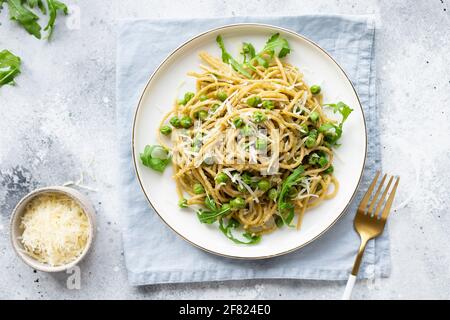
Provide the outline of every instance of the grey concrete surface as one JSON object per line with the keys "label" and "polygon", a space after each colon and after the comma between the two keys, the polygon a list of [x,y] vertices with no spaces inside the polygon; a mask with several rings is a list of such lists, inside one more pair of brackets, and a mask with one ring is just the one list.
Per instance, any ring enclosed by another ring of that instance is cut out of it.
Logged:
{"label": "grey concrete surface", "polygon": [[[116,23],[118,19],[258,15],[292,15],[314,13],[375,14],[378,26],[376,43],[379,102],[381,110],[383,153],[383,166],[386,171],[402,175],[396,211],[392,216],[390,226],[391,240],[392,274],[389,278],[361,281],[355,286],[354,297],[362,299],[450,299],[450,232],[449,199],[450,179],[450,54],[450,4],[448,0],[412,1],[365,1],[339,0],[275,1],[271,0],[189,1],[131,1],[67,1],[79,19],[79,27],[75,17],[59,19],[52,42],[37,41],[7,19],[6,12],[0,13],[0,50],[6,47],[23,58],[23,69],[15,87],[0,88],[0,299],[68,299],[72,298],[143,299],[206,298],[255,299],[338,299],[344,290],[344,283],[334,282],[280,280],[223,282],[194,284],[161,285],[135,288],[127,284],[122,251],[119,220],[122,213],[117,210],[116,195],[120,190],[115,162],[115,41]],[[12,209],[21,196],[37,187],[79,180],[81,174],[83,184],[96,190],[81,189],[93,200],[98,213],[98,231],[93,252],[81,265],[81,290],[68,290],[66,284],[69,274],[52,275],[34,271],[22,263],[14,254],[9,242],[9,217]]]}

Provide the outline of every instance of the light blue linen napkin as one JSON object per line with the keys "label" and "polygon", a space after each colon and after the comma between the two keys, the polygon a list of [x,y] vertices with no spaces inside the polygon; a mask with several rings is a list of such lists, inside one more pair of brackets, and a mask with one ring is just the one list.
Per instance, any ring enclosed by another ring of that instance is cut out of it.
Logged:
{"label": "light blue linen napkin", "polygon": [[[380,168],[380,153],[378,115],[376,100],[374,46],[375,24],[371,16],[310,15],[283,17],[240,17],[213,19],[171,20],[148,20],[124,21],[119,24],[117,55],[117,120],[120,148],[121,200],[123,219],[123,243],[129,282],[133,285],[228,280],[272,278],[343,280],[348,277],[359,243],[359,239],[352,226],[355,208],[375,171]],[[132,118],[140,95],[150,75],[167,54],[194,35],[214,27],[239,22],[257,22],[275,25],[293,30],[315,41],[331,54],[345,70],[355,86],[364,108],[369,135],[368,155],[364,178],[358,195],[348,212],[322,237],[296,252],[284,256],[258,261],[244,261],[220,257],[207,253],[188,244],[167,227],[148,204],[136,179],[132,163],[130,146]],[[390,270],[389,247],[387,231],[383,236],[368,244],[359,277],[370,278],[389,275]]]}

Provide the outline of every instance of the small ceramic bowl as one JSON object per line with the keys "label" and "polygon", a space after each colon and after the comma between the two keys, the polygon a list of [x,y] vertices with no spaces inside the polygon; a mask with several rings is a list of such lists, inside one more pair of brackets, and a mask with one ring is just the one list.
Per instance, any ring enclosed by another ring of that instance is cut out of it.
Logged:
{"label": "small ceramic bowl", "polygon": [[[33,191],[20,200],[14,209],[11,217],[10,230],[12,245],[17,254],[26,264],[35,269],[46,272],[60,272],[68,269],[78,264],[87,254],[92,244],[94,236],[95,224],[95,211],[90,201],[86,196],[74,189],[67,187],[53,186],[38,189]],[[74,200],[82,209],[87,216],[90,227],[90,233],[85,247],[81,255],[68,264],[57,266],[52,266],[38,261],[25,253],[24,248],[19,238],[23,231],[20,227],[22,217],[25,212],[28,203],[36,197],[47,193],[54,194],[60,194],[68,197]]]}

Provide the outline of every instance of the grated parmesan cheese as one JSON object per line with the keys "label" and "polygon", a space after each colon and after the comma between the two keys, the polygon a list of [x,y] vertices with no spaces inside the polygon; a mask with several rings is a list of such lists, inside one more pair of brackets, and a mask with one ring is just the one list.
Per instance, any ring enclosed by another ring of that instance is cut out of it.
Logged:
{"label": "grated parmesan cheese", "polygon": [[54,194],[50,195],[41,195],[32,200],[26,209],[26,211],[22,218],[21,225],[23,232],[20,238],[26,253],[40,262],[55,266],[63,265],[69,263],[77,258],[82,253],[86,246],[89,236],[89,222],[86,214],[75,201],[66,196]]}
{"label": "grated parmesan cheese", "polygon": [[231,171],[235,170],[230,168],[230,169],[227,168],[222,170],[231,180],[233,183],[237,183],[243,187],[249,192],[252,197],[253,200],[257,203],[259,203],[259,199],[256,194],[251,188],[251,187],[246,184],[241,178],[240,174],[237,171],[235,174],[231,174]]}

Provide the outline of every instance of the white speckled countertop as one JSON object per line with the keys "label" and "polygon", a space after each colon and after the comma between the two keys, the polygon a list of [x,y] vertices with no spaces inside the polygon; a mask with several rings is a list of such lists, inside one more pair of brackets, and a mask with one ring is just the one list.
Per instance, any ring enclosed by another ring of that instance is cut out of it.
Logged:
{"label": "white speckled countertop", "polygon": [[[117,19],[258,15],[291,15],[316,13],[376,14],[378,25],[376,40],[378,88],[381,117],[384,170],[401,175],[402,179],[398,194],[397,209],[390,221],[392,273],[389,278],[357,282],[353,297],[364,299],[450,299],[450,229],[449,202],[450,176],[450,36],[450,0],[414,1],[291,0],[287,1],[259,0],[214,0],[193,1],[187,6],[183,0],[162,1],[152,0],[112,1],[100,0],[78,1],[66,0],[80,17],[79,28],[76,20],[59,19],[51,43],[36,40],[8,20],[5,9],[0,15],[0,50],[8,48],[23,59],[22,73],[17,79],[18,85],[1,87],[0,93],[0,299],[65,299],[75,298],[142,299],[207,298],[254,299],[340,299],[345,283],[338,282],[262,280],[132,287],[127,284],[122,251],[119,221],[121,212],[117,211],[116,194],[121,191],[117,181],[115,158],[115,30]],[[23,195],[36,187],[78,180],[82,174],[84,184],[96,190],[86,192],[93,201],[98,213],[98,231],[93,251],[81,265],[81,289],[69,290],[66,285],[68,274],[47,274],[33,271],[15,256],[9,242],[9,218],[12,208]]]}

